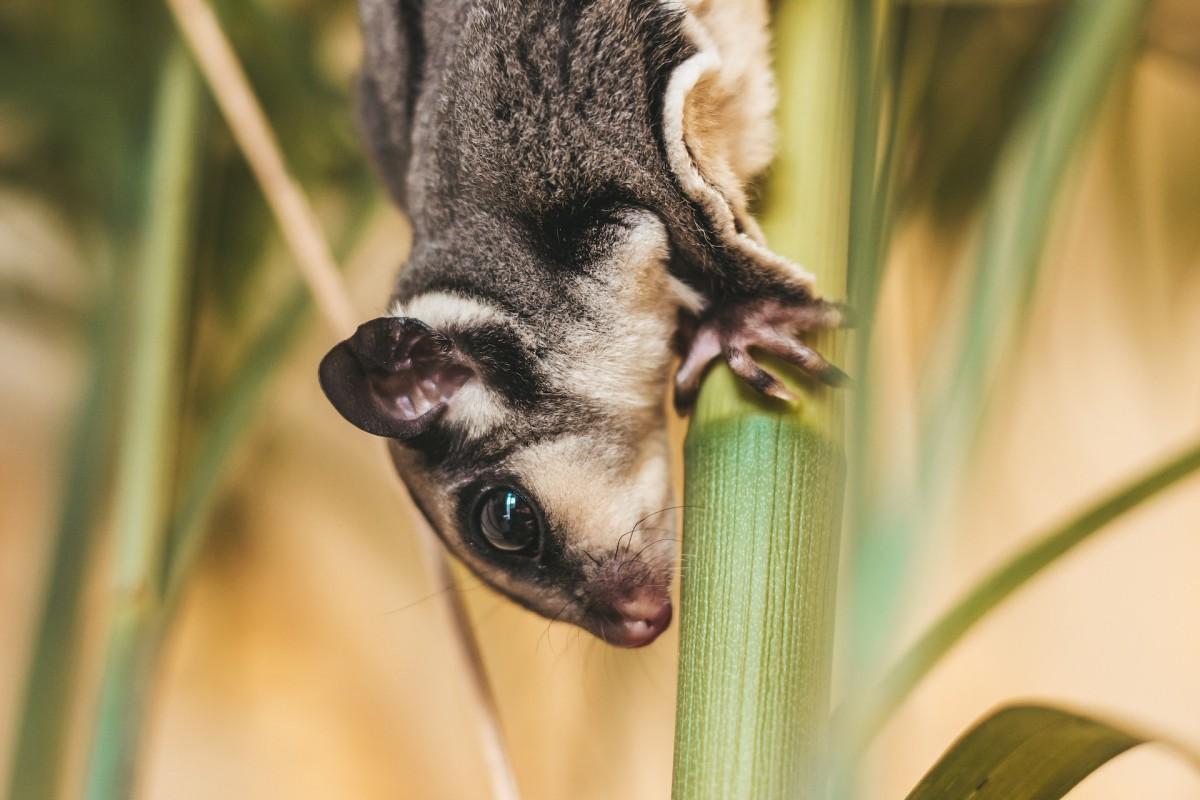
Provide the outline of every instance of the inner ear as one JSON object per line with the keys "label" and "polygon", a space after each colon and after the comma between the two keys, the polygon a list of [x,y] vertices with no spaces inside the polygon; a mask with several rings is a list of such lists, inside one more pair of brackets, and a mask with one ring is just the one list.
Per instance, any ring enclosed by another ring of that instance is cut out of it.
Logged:
{"label": "inner ear", "polygon": [[389,438],[408,439],[426,430],[444,412],[455,393],[476,374],[451,339],[417,319],[402,317],[381,317],[362,324],[353,336],[336,345],[323,359],[319,368],[320,384],[328,399],[344,418],[364,431]]}

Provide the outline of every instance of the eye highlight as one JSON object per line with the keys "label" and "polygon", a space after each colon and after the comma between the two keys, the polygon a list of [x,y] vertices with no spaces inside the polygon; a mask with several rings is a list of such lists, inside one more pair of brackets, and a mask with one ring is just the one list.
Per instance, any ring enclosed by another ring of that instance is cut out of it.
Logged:
{"label": "eye highlight", "polygon": [[509,553],[534,555],[541,538],[542,530],[541,517],[534,504],[515,488],[506,486],[491,489],[483,494],[476,507],[475,524],[479,533],[495,549]]}

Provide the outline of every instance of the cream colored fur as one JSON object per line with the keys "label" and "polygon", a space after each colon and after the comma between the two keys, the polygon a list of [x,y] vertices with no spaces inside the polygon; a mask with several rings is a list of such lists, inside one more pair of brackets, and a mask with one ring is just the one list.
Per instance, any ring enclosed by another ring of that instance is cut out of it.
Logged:
{"label": "cream colored fur", "polygon": [[811,286],[814,278],[805,269],[768,249],[761,231],[749,213],[746,185],[770,163],[775,135],[772,119],[776,98],[769,58],[768,14],[764,0],[668,0],[670,4],[686,9],[685,34],[699,51],[677,68],[669,83],[664,106],[664,127],[670,164],[686,193],[705,210],[721,237],[765,269],[778,271],[796,281]]}

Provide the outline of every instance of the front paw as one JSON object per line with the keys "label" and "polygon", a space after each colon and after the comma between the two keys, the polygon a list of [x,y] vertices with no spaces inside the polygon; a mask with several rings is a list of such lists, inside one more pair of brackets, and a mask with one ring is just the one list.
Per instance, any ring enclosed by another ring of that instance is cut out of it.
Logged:
{"label": "front paw", "polygon": [[801,334],[843,327],[846,323],[846,311],[838,305],[818,300],[799,303],[786,303],[772,298],[736,301],[711,308],[701,319],[687,318],[681,321],[677,342],[682,360],[676,374],[674,400],[677,411],[685,414],[694,403],[705,369],[718,356],[723,357],[733,371],[761,393],[789,402],[795,400],[794,394],[775,376],[760,366],[750,354],[751,348],[776,356],[800,369],[803,373],[826,385],[841,386],[850,382],[844,373],[798,339]]}

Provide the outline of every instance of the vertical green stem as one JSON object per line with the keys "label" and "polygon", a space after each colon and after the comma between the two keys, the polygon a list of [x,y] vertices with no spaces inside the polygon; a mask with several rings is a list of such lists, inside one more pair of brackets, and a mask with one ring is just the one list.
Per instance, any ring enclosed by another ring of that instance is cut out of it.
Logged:
{"label": "vertical green stem", "polygon": [[[805,390],[796,409],[760,399],[722,366],[713,370],[703,386],[688,432],[681,638],[674,783],[674,798],[794,798],[819,794],[828,715],[837,558],[843,486],[841,392]],[[844,297],[848,241],[852,113],[850,7],[839,0],[784,4],[776,23],[781,91],[781,151],[768,188],[768,213],[763,222],[774,247],[800,260],[816,275],[823,294]],[[817,344],[837,360],[835,336]]]}
{"label": "vertical green stem", "polygon": [[50,574],[29,664],[14,744],[9,798],[56,798],[60,793],[80,635],[80,596],[93,548],[96,518],[102,515],[102,498],[111,446],[111,423],[116,405],[113,395],[116,315],[111,312],[112,288],[106,285],[96,293],[103,299],[92,328],[91,371],[87,389],[76,415],[67,456],[60,515],[48,568]]}
{"label": "vertical green stem", "polygon": [[92,800],[124,799],[132,795],[133,767],[150,676],[147,667],[157,639],[157,611],[161,598],[161,559],[174,475],[181,371],[179,367],[182,334],[186,321],[186,267],[197,131],[198,81],[181,47],[172,46],[160,80],[153,131],[143,246],[139,259],[129,351],[125,409],[115,488],[115,561],[113,569],[113,616],[108,637],[97,719],[87,777],[86,796]]}
{"label": "vertical green stem", "polygon": [[852,685],[867,681],[886,650],[909,555],[922,529],[934,524],[966,462],[999,368],[1016,339],[1037,277],[1042,253],[1065,176],[1103,100],[1112,77],[1137,38],[1146,0],[1121,0],[1101,3],[1077,0],[1068,7],[1061,28],[1039,72],[1031,99],[1005,148],[984,214],[964,314],[956,321],[933,374],[927,377],[913,485],[891,485],[875,491],[859,511],[857,551],[852,569],[853,615],[848,633]]}
{"label": "vertical green stem", "polygon": [[167,551],[164,557],[164,612],[169,618],[179,602],[201,552],[206,535],[206,517],[219,493],[232,453],[261,407],[264,394],[280,363],[309,317],[309,297],[305,287],[298,287],[288,296],[252,345],[220,397],[217,411],[204,431],[202,442],[187,474],[169,528]]}

